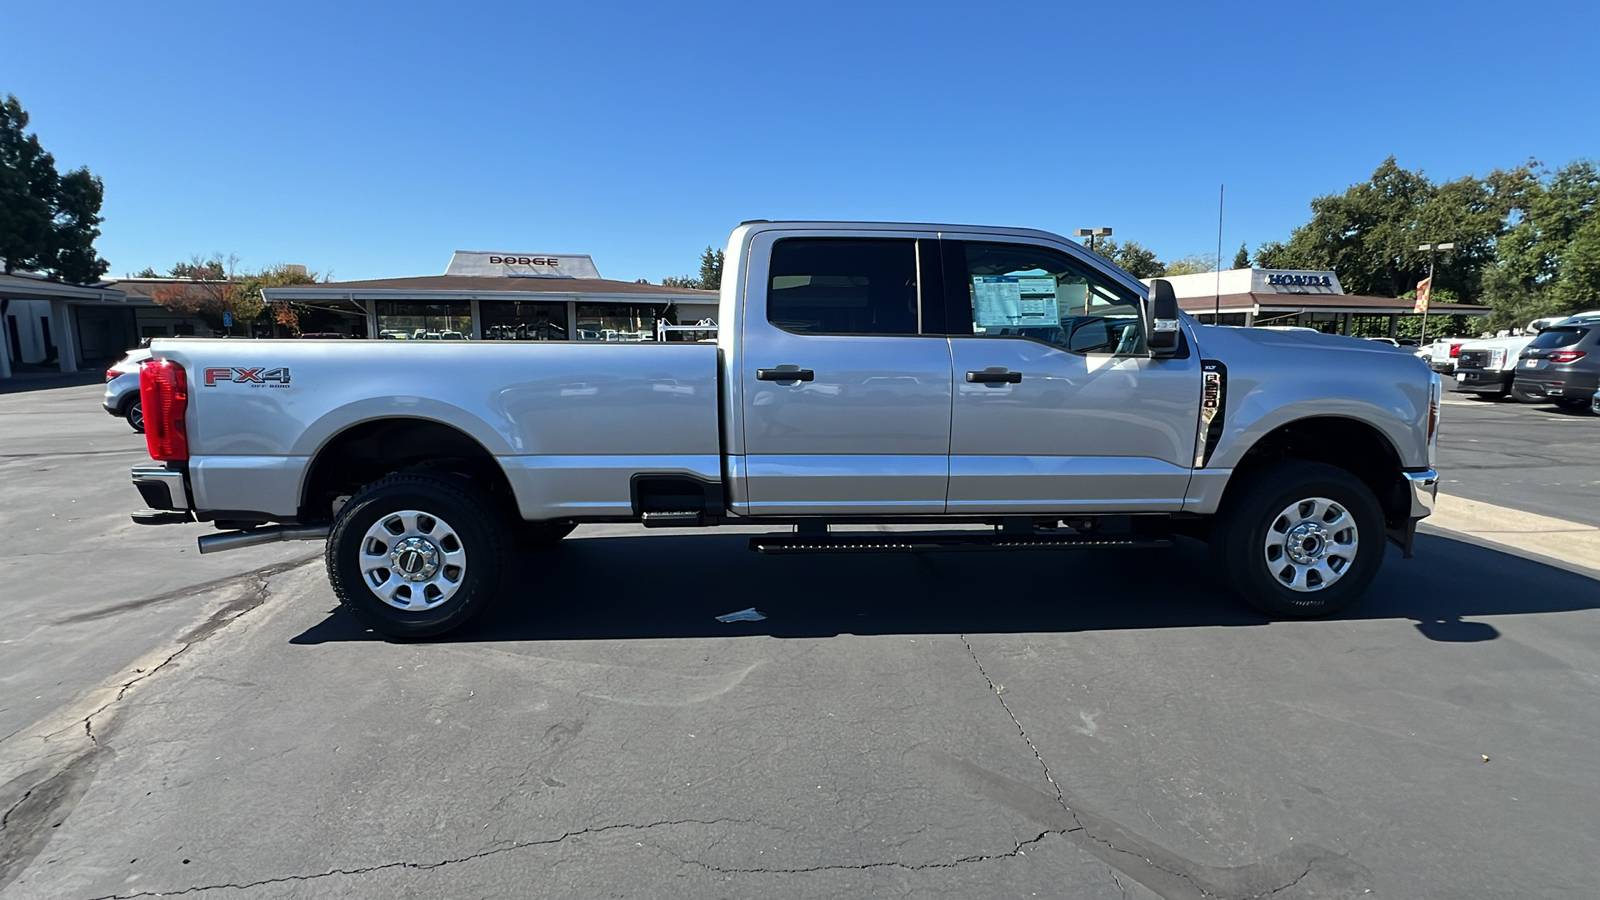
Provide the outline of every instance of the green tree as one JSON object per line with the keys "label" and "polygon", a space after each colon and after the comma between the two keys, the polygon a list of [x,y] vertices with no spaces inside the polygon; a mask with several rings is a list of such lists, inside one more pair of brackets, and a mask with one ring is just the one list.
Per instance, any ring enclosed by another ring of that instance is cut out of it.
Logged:
{"label": "green tree", "polygon": [[700,288],[706,290],[720,290],[722,279],[724,256],[724,251],[708,246],[701,255],[699,283]]}
{"label": "green tree", "polygon": [[1118,242],[1110,237],[1096,240],[1094,251],[1123,269],[1136,278],[1155,278],[1166,274],[1166,266],[1158,260],[1154,252],[1142,246],[1136,241]]}
{"label": "green tree", "polygon": [[698,275],[669,276],[662,279],[662,286],[720,291],[724,258],[724,251],[707,246],[700,256],[700,267]]}
{"label": "green tree", "polygon": [[1191,254],[1180,259],[1166,264],[1166,275],[1175,276],[1211,272],[1217,270],[1217,257],[1211,254]]}
{"label": "green tree", "polygon": [[1246,244],[1242,243],[1239,249],[1236,253],[1231,264],[1231,269],[1242,269],[1250,267],[1250,256],[1248,252]]}
{"label": "green tree", "polygon": [[131,277],[138,278],[151,278],[151,279],[160,277],[156,271],[152,268],[147,266],[147,267]]}
{"label": "green tree", "polygon": [[102,219],[98,215],[103,198],[103,183],[86,168],[75,169],[63,176],[58,173],[53,157],[43,149],[36,135],[24,133],[30,118],[16,97],[8,94],[0,106],[0,253],[6,274],[20,270],[39,270],[71,282],[94,282],[104,274],[109,265],[92,248]]}
{"label": "green tree", "polygon": [[241,276],[234,297],[235,306],[246,314],[254,308],[257,314],[248,318],[254,321],[270,310],[272,322],[283,327],[298,335],[300,328],[300,313],[306,311],[305,307],[298,307],[288,301],[275,301],[268,303],[264,297],[262,289],[295,285],[314,284],[323,278],[317,273],[308,271],[302,266],[280,265],[267,268],[260,272]]}
{"label": "green tree", "polygon": [[1485,178],[1468,177],[1437,185],[1422,174],[1401,168],[1392,156],[1383,162],[1367,182],[1311,200],[1312,220],[1294,230],[1288,241],[1263,244],[1256,254],[1256,264],[1265,268],[1333,269],[1349,293],[1395,297],[1413,289],[1427,273],[1428,253],[1417,249],[1422,242],[1454,241],[1456,250],[1437,257],[1436,283],[1470,300],[1479,295],[1483,273],[1494,261],[1498,238],[1506,231],[1508,216],[1526,202],[1528,188],[1538,181],[1531,164],[1508,170],[1497,170]]}

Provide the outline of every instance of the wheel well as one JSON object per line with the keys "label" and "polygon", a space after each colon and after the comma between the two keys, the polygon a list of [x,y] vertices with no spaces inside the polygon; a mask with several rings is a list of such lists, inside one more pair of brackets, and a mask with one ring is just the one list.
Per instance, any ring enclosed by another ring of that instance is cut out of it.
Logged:
{"label": "wheel well", "polygon": [[1279,460],[1298,459],[1325,463],[1348,471],[1368,486],[1384,510],[1387,524],[1392,527],[1405,523],[1410,514],[1410,499],[1404,482],[1399,454],[1386,436],[1369,424],[1353,419],[1332,416],[1303,419],[1280,426],[1257,441],[1235,468],[1227,490],[1247,482],[1249,473],[1260,466]]}
{"label": "wheel well", "polygon": [[425,469],[469,480],[505,509],[515,512],[515,496],[501,466],[478,441],[455,427],[428,419],[389,418],[357,424],[338,434],[318,451],[311,464],[304,485],[299,512],[300,522],[330,522],[336,501],[393,472]]}

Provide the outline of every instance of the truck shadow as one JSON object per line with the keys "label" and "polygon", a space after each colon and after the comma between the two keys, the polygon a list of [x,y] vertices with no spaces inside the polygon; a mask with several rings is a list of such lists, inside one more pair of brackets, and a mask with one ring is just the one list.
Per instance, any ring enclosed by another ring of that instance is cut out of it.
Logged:
{"label": "truck shadow", "polygon": [[[1212,573],[1204,546],[1188,540],[1169,550],[764,556],[746,550],[748,535],[707,533],[585,538],[580,533],[554,547],[518,554],[506,594],[496,606],[441,642],[616,640],[764,635],[782,638],[811,638],[850,634],[1013,633],[1267,625],[1269,621],[1228,592]],[[1419,535],[1416,558],[1406,562],[1392,546],[1374,586],[1338,619],[1408,619],[1430,640],[1453,642],[1491,641],[1500,635],[1492,625],[1463,618],[1600,608],[1600,585],[1589,577],[1529,559],[1441,536]],[[382,639],[339,609],[292,640],[295,644]],[[722,623],[714,617],[751,607],[766,615],[762,621]]]}

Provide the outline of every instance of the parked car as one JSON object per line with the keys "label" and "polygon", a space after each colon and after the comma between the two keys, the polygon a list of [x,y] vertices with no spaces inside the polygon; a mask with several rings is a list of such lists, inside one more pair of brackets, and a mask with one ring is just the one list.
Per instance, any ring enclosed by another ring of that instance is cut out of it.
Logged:
{"label": "parked car", "polygon": [[1517,399],[1527,402],[1552,402],[1564,408],[1579,409],[1592,405],[1600,387],[1600,315],[1586,313],[1562,320],[1540,332],[1520,354],[1513,391]]}
{"label": "parked car", "polygon": [[106,371],[106,386],[103,398],[103,408],[111,415],[124,418],[134,431],[143,433],[145,429],[140,393],[139,367],[141,363],[152,357],[149,349],[136,349],[129,352],[120,360]]}
{"label": "parked car", "polygon": [[[1411,554],[1417,521],[1432,511],[1441,381],[1414,358],[1363,341],[1295,331],[1200,326],[1180,310],[1170,281],[1141,282],[1070,240],[1041,231],[969,226],[755,221],[740,225],[728,240],[717,344],[460,342],[160,341],[142,372],[150,413],[147,443],[156,462],[131,475],[147,508],[133,517],[144,525],[206,521],[223,530],[200,538],[203,553],[289,540],[324,541],[331,587],[351,616],[386,635],[418,637],[455,629],[523,575],[512,540],[555,542],[584,522],[636,522],[652,528],[763,527],[750,549],[779,554],[1161,548],[1180,535],[1208,540],[1222,577],[1243,599],[1276,617],[1326,616],[1358,598],[1379,570],[1387,540]],[[829,533],[830,526],[902,524],[902,533]]]}
{"label": "parked car", "polygon": [[1445,374],[1454,373],[1461,346],[1474,339],[1463,337],[1448,338],[1437,339],[1417,355],[1422,356],[1434,372]]}
{"label": "parked car", "polygon": [[1534,319],[1524,329],[1524,334],[1468,342],[1460,346],[1455,367],[1456,390],[1489,399],[1499,399],[1508,395],[1511,391],[1521,351],[1529,345],[1540,331],[1562,320],[1563,316]]}

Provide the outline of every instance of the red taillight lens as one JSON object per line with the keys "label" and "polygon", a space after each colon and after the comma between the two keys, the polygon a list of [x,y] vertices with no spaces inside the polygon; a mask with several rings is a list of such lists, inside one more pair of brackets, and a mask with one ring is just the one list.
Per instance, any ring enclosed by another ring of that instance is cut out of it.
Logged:
{"label": "red taillight lens", "polygon": [[1451,358],[1455,358],[1459,356],[1461,345],[1459,344],[1452,344],[1449,349],[1449,355]]}
{"label": "red taillight lens", "polygon": [[1586,355],[1586,351],[1555,350],[1549,353],[1547,358],[1550,362],[1563,364],[1578,361]]}
{"label": "red taillight lens", "polygon": [[151,457],[158,461],[187,461],[188,453],[185,417],[188,397],[184,368],[171,360],[154,359],[143,362],[140,369],[140,394],[148,449]]}
{"label": "red taillight lens", "polygon": [[113,369],[108,369],[105,373],[105,377],[107,382],[115,379],[119,374]]}

